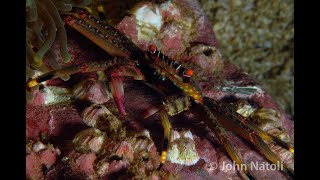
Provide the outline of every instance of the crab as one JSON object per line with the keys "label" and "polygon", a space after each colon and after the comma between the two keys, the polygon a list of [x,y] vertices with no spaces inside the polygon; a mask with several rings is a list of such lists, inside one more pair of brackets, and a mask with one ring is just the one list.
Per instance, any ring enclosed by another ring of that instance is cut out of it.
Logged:
{"label": "crab", "polygon": [[[164,130],[164,135],[161,155],[159,160],[160,164],[159,169],[166,163],[168,149],[174,129],[170,122],[169,117],[177,116],[187,111],[193,116],[197,117],[196,119],[204,121],[206,125],[215,135],[224,148],[226,152],[235,163],[240,165],[245,163],[243,159],[229,139],[229,135],[226,130],[231,131],[250,142],[256,147],[258,151],[262,154],[272,163],[283,162],[281,158],[270,149],[271,145],[279,147],[284,150],[293,154],[293,146],[288,137],[279,124],[273,123],[273,119],[279,119],[279,113],[274,110],[262,107],[255,107],[245,100],[236,98],[227,102],[219,101],[214,98],[203,94],[205,90],[200,88],[201,81],[197,69],[188,68],[178,60],[176,60],[162,53],[154,43],[150,43],[144,51],[119,31],[101,20],[96,19],[94,16],[84,9],[74,8],[72,11],[61,14],[66,24],[90,40],[113,57],[102,61],[95,61],[69,66],[42,74],[27,81],[27,90],[31,92],[40,86],[45,91],[52,79],[67,77],[79,73],[83,74],[93,72],[97,72],[99,75],[98,79],[88,79],[75,86],[68,92],[69,99],[83,99],[93,84],[99,84],[100,87],[106,88],[106,85],[100,82],[107,82],[114,101],[117,107],[119,117],[125,118],[128,114],[125,106],[124,79],[128,76],[131,80],[140,81],[145,86],[155,91],[160,100],[156,104],[152,104],[140,113],[135,119],[148,119],[158,113]],[[254,179],[255,176],[251,169],[241,169],[238,174],[244,179]],[[293,165],[285,163],[284,167],[282,171],[293,178]],[[219,58],[219,52],[215,49],[207,47],[203,49],[210,54],[216,51]],[[81,134],[75,137],[77,144],[82,144],[78,141]],[[96,123],[92,124],[88,124],[97,129]],[[267,132],[261,128],[268,126]],[[115,116],[107,112],[108,116]],[[104,95],[107,97],[109,92]],[[110,100],[106,97],[106,101]]]}

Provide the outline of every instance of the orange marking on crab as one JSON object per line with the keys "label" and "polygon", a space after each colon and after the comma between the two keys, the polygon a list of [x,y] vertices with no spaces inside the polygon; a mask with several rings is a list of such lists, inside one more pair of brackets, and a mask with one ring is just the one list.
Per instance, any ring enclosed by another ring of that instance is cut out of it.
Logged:
{"label": "orange marking on crab", "polygon": [[190,78],[193,74],[193,71],[190,69],[189,69],[185,71],[185,75],[189,76]]}
{"label": "orange marking on crab", "polygon": [[153,44],[150,44],[149,46],[149,50],[151,53],[155,53],[157,51],[157,47]]}

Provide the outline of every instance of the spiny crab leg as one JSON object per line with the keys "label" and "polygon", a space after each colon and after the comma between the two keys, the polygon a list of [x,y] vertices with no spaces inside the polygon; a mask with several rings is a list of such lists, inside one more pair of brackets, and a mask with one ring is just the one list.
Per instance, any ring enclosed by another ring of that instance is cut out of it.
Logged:
{"label": "spiny crab leg", "polygon": [[96,19],[89,13],[83,9],[74,9],[74,12],[68,12],[64,14],[64,19],[65,23],[89,39],[104,50],[114,57],[131,58],[138,54],[142,57],[143,52],[139,49],[123,34],[116,29],[111,26]]}
{"label": "spiny crab leg", "polygon": [[294,153],[294,149],[292,145],[288,143],[285,142],[277,137],[274,136],[267,133],[261,129],[255,124],[254,125],[254,121],[250,116],[246,118],[242,116],[236,112],[231,108],[222,103],[220,103],[212,99],[206,98],[204,98],[209,105],[215,111],[225,115],[224,116],[225,118],[234,122],[239,126],[242,128],[247,129],[247,131],[253,132],[260,136],[265,141],[273,143],[287,150],[293,154]]}
{"label": "spiny crab leg", "polygon": [[127,65],[122,65],[118,67],[113,67],[111,71],[110,69],[109,78],[110,76],[109,84],[111,91],[113,97],[119,110],[120,114],[125,115],[126,115],[126,113],[123,102],[124,102],[124,95],[123,78],[126,77],[131,77],[135,80],[143,80],[145,79],[143,74],[138,70],[137,69]]}
{"label": "spiny crab leg", "polygon": [[[246,124],[242,123],[237,114],[233,112],[233,113],[229,112],[230,109],[226,109],[226,107],[223,107],[221,103],[216,102],[215,100],[204,97],[204,102],[206,107],[210,107],[211,111],[217,118],[219,122],[220,123],[225,127],[229,127],[232,131],[239,135],[243,138],[248,140],[248,141],[252,142],[259,151],[261,153],[271,162],[276,165],[280,162],[281,162],[280,158],[273,152],[270,149],[267,145],[263,140],[263,136],[265,140],[270,140],[270,138],[265,138],[269,135],[265,133],[259,128],[257,126],[256,129],[258,129],[258,132],[249,128]],[[292,177],[294,176],[294,170],[290,167],[284,163],[284,167],[283,169],[279,167],[280,170],[288,174]],[[279,139],[277,140],[283,142],[280,144],[276,143],[278,142],[270,141],[278,145],[285,144],[285,142],[284,142]]]}
{"label": "spiny crab leg", "polygon": [[43,74],[39,76],[28,80],[27,83],[27,90],[29,90],[34,87],[38,85],[43,82],[53,79],[61,77],[68,75],[68,76],[73,74],[80,73],[90,72],[99,71],[103,71],[107,69],[109,67],[120,61],[120,60],[115,58],[113,61],[105,61],[100,63],[96,62],[87,63],[70,66],[66,67],[56,70],[51,71]]}
{"label": "spiny crab leg", "polygon": [[161,123],[164,129],[164,135],[162,151],[160,161],[160,165],[158,169],[165,163],[170,139],[171,138],[172,126],[169,120],[167,112],[161,109],[160,114]]}
{"label": "spiny crab leg", "polygon": [[264,140],[268,142],[271,142],[278,145],[283,148],[287,150],[293,154],[294,154],[294,149],[293,145],[285,142],[280,139],[279,138],[265,132],[261,129],[255,124],[253,122],[252,118],[250,117],[242,119],[244,120],[241,121],[248,126],[248,128],[252,129],[254,131]]}
{"label": "spiny crab leg", "polygon": [[97,62],[93,62],[71,66],[49,72],[32,79],[28,79],[26,87],[29,92],[34,87],[40,84],[49,80],[61,77],[68,75],[72,75],[77,73],[94,72],[100,71],[105,73],[110,78],[109,83],[112,93],[114,99],[121,114],[126,115],[123,103],[124,92],[122,78],[125,77],[131,77],[136,80],[144,80],[144,75],[140,71],[132,66],[133,62],[129,62],[128,60],[123,60],[115,58],[115,59],[111,61]]}
{"label": "spiny crab leg", "polygon": [[[203,112],[205,114],[204,119],[208,127],[212,130],[224,147],[227,153],[233,161],[237,164],[241,166],[244,163],[240,157],[236,149],[229,140],[227,133],[218,120],[218,118],[211,112],[210,108],[204,105],[198,104],[198,106],[199,112]],[[240,168],[239,172],[240,176],[244,179],[256,179],[250,169],[244,168]]]}

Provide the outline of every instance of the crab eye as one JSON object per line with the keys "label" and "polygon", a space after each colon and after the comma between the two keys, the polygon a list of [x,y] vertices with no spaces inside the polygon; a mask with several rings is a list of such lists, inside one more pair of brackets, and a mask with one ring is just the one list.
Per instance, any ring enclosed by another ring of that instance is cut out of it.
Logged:
{"label": "crab eye", "polygon": [[183,74],[183,75],[187,77],[191,77],[193,75],[193,71],[190,69],[186,70],[185,70]]}
{"label": "crab eye", "polygon": [[153,55],[157,50],[157,49],[155,45],[154,44],[150,44],[149,46],[149,50]]}

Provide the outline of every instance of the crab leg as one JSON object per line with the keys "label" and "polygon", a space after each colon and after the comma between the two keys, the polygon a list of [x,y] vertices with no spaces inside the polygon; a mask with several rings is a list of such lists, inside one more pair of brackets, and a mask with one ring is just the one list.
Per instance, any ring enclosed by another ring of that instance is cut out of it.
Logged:
{"label": "crab leg", "polygon": [[[199,112],[204,112],[205,115],[204,120],[208,126],[218,138],[224,147],[224,148],[231,159],[237,164],[241,166],[244,163],[240,157],[236,149],[231,143],[228,139],[229,139],[227,134],[225,130],[221,125],[215,115],[213,115],[211,111],[208,107],[204,105],[198,104],[197,108],[201,108]],[[240,176],[244,179],[255,179],[250,169],[242,168],[239,171]]]}
{"label": "crab leg", "polygon": [[116,61],[118,61],[118,59],[116,59],[112,61],[105,61],[102,63],[94,62],[81,64],[70,66],[49,72],[27,81],[27,90],[29,90],[34,87],[43,82],[53,79],[78,73],[91,72],[98,71],[102,71],[115,64]]}
{"label": "crab leg", "polygon": [[121,77],[114,77],[116,78],[111,78],[111,81],[110,79],[109,84],[114,101],[115,101],[121,115],[126,115],[126,112],[123,104],[124,98],[124,94],[123,81]]}
{"label": "crab leg", "polygon": [[61,77],[66,75],[70,75],[75,74],[81,72],[89,72],[88,65],[86,64],[79,64],[81,65],[76,65],[64,68],[57,70],[51,71],[47,73],[41,75],[35,78],[29,79],[27,82],[27,90],[31,91],[29,90],[43,82],[53,79]]}
{"label": "crab leg", "polygon": [[268,142],[271,142],[278,145],[287,150],[293,154],[294,154],[294,147],[290,144],[283,141],[277,137],[274,136],[267,133],[262,130],[255,124],[254,124],[252,120],[244,119],[242,122],[248,126],[251,129],[255,132],[264,140]]}
{"label": "crab leg", "polygon": [[[261,153],[271,162],[275,164],[282,161],[277,157],[277,155],[276,154],[272,152],[265,142],[264,143],[263,139],[268,140],[270,136],[261,130],[257,127],[256,128],[257,132],[251,129],[243,123],[242,122],[236,114],[237,113],[232,113],[228,112],[225,108],[222,108],[222,104],[208,98],[204,98],[204,100],[205,104],[215,111],[213,111],[218,120],[224,127],[227,127],[237,134],[253,143],[259,151]],[[279,166],[279,169],[293,177],[294,172],[293,168],[290,167],[285,164],[284,163],[284,167],[282,170]],[[286,143],[284,142],[283,142],[279,139],[282,143]]]}
{"label": "crab leg", "polygon": [[144,80],[145,78],[143,74],[137,69],[132,66],[128,65],[121,65],[123,66],[115,67],[111,70],[110,71],[109,75],[110,79],[109,84],[111,91],[113,97],[119,110],[120,114],[125,115],[126,115],[126,112],[123,104],[124,100],[124,96],[123,79],[125,77],[131,77],[135,80]]}
{"label": "crab leg", "polygon": [[72,74],[89,72],[104,71],[105,74],[108,74],[109,79],[110,77],[109,83],[113,97],[121,114],[126,115],[123,103],[124,96],[123,81],[123,77],[131,77],[136,80],[143,80],[144,76],[135,66],[133,62],[129,62],[125,60],[120,62],[120,59],[115,59],[112,61],[106,61],[101,63],[93,62],[67,67],[49,72],[27,81],[27,90],[30,91],[34,87],[43,82],[56,78],[68,75],[72,75]]}
{"label": "crab leg", "polygon": [[256,125],[251,117],[247,118],[244,117],[240,115],[232,109],[221,103],[219,103],[213,100],[210,100],[210,103],[212,103],[211,107],[215,107],[215,110],[220,112],[224,114],[227,120],[228,119],[234,121],[237,125],[251,132],[253,132],[260,136],[263,140],[276,144],[292,153],[294,153],[294,149],[292,145],[283,141],[277,137],[274,136],[267,133],[261,129]]}
{"label": "crab leg", "polygon": [[246,118],[240,115],[236,112],[230,108],[221,103],[219,103],[211,99],[205,98],[206,104],[207,104],[211,107],[216,111],[223,114],[227,118],[224,118],[230,120],[237,124],[237,126],[241,127],[241,128],[245,129],[251,133],[254,133],[260,136],[263,140],[276,144],[292,153],[294,153],[294,149],[291,144],[287,143],[283,141],[277,137],[270,135],[262,130],[256,125],[255,125],[253,120],[248,118]]}
{"label": "crab leg", "polygon": [[160,160],[160,166],[157,168],[159,169],[163,166],[166,161],[167,151],[170,140],[171,134],[172,126],[169,120],[167,112],[162,108],[161,109],[161,105],[157,106],[156,105],[152,105],[143,112],[143,115],[144,119],[151,116],[156,113],[159,112],[160,114],[161,123],[163,127],[164,131],[163,145],[162,148]]}
{"label": "crab leg", "polygon": [[128,58],[132,57],[137,54],[142,57],[143,52],[139,49],[123,34],[116,29],[96,19],[85,10],[79,9],[74,13],[65,13],[65,17],[64,19],[65,23],[89,39],[101,48],[107,52],[111,55],[117,57]]}
{"label": "crab leg", "polygon": [[144,119],[145,119],[159,112],[162,125],[164,129],[164,135],[163,144],[160,161],[160,165],[158,169],[161,168],[166,161],[167,151],[171,136],[172,125],[171,124],[169,120],[168,116],[173,116],[182,112],[186,110],[191,106],[190,101],[188,97],[184,96],[173,96],[169,97],[166,97],[162,102],[162,104],[154,105],[152,105],[145,110],[143,111],[142,115]]}
{"label": "crab leg", "polygon": [[166,112],[163,110],[160,111],[161,122],[164,129],[164,135],[162,151],[161,153],[160,164],[159,169],[165,163],[166,159],[168,146],[170,141],[172,129],[172,126],[169,120],[167,112]]}

